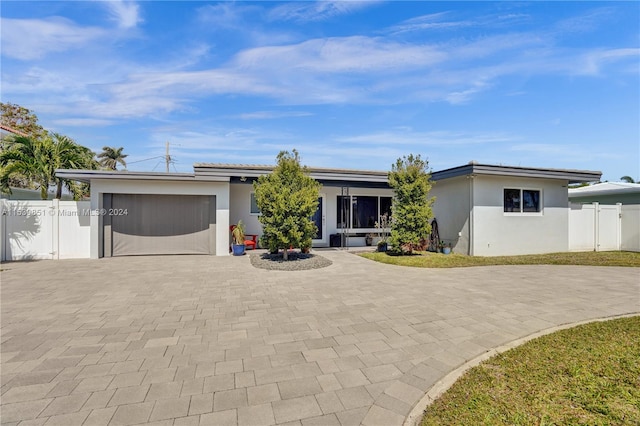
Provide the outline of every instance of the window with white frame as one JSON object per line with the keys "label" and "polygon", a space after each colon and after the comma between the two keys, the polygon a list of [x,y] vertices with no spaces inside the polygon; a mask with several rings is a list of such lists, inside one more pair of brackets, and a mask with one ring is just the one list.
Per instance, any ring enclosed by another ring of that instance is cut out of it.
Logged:
{"label": "window with white frame", "polygon": [[542,211],[541,191],[534,189],[510,188],[504,188],[503,199],[504,203],[503,204],[505,213],[537,213]]}
{"label": "window with white frame", "polygon": [[391,209],[392,197],[374,196],[364,196],[354,195],[352,196],[337,196],[337,216],[337,228],[366,229],[375,229],[375,223],[379,221],[380,216],[386,214],[391,216]]}

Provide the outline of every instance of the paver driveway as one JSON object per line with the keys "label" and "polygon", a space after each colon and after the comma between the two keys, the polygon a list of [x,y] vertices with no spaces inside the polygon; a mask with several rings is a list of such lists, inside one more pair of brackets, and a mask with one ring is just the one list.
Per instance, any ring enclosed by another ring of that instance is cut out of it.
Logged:
{"label": "paver driveway", "polygon": [[554,325],[639,311],[640,288],[637,269],[617,268],[538,266],[489,267],[448,270],[409,269],[375,263],[347,253],[329,251],[320,253],[335,263],[330,267],[315,271],[279,272],[254,269],[247,258],[219,258],[203,256],[145,257],[12,263],[2,265],[1,286],[2,424],[110,425],[148,423],[163,425],[277,425],[400,425],[413,406],[435,382],[463,362],[504,343]]}

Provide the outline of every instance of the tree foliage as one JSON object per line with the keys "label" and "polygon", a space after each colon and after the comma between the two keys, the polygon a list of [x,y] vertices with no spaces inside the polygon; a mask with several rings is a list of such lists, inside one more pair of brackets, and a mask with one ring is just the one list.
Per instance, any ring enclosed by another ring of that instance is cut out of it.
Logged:
{"label": "tree foliage", "polygon": [[42,126],[38,124],[38,118],[36,114],[30,110],[19,105],[10,103],[4,103],[0,102],[0,122],[4,125],[23,133],[27,136],[37,138],[46,136],[46,132]]}
{"label": "tree foliage", "polygon": [[415,156],[411,154],[397,160],[388,175],[390,185],[394,191],[394,198],[392,206],[392,226],[390,240],[393,250],[402,253],[411,253],[431,231],[430,219],[434,216],[431,207],[435,199],[428,196],[431,188],[430,174],[427,161],[421,159],[420,155]]}
{"label": "tree foliage", "polygon": [[71,190],[76,198],[81,195],[83,190],[82,186],[70,181],[55,176],[55,169],[95,169],[97,164],[94,158],[94,153],[87,148],[78,144],[69,137],[55,133],[50,133],[44,137],[36,138],[32,137],[16,136],[11,139],[7,147],[0,152],[0,185],[3,192],[11,193],[10,184],[12,176],[21,176],[36,184],[41,194],[41,199],[47,199],[49,185],[56,185],[56,198],[61,198],[62,190],[65,186]]}
{"label": "tree foliage", "polygon": [[128,155],[122,153],[124,147],[116,148],[104,146],[102,152],[97,156],[99,159],[100,165],[110,170],[117,170],[117,164],[119,163],[126,168],[126,161],[124,160]]}
{"label": "tree foliage", "polygon": [[261,212],[259,220],[263,227],[263,234],[261,238],[261,244],[273,252],[279,249],[284,249],[284,258],[288,260],[287,253],[288,247],[310,247],[312,239],[317,232],[317,228],[311,218],[318,208],[318,198],[321,185],[310,176],[306,168],[301,166],[298,152],[294,149],[292,153],[281,151],[277,157],[277,165],[272,173],[260,176],[254,184],[256,202]]}
{"label": "tree foliage", "polygon": [[630,183],[636,183],[632,177],[627,175],[623,176],[619,179],[623,182]]}

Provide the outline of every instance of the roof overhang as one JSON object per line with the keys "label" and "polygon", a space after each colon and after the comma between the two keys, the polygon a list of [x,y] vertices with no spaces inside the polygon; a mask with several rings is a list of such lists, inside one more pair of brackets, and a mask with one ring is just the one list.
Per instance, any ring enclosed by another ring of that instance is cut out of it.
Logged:
{"label": "roof overhang", "polygon": [[79,170],[57,169],[55,173],[60,178],[78,181],[88,183],[92,180],[133,180],[146,181],[150,180],[157,181],[211,181],[228,182],[230,177],[203,176],[205,177],[197,176],[193,173],[174,173],[152,172],[113,171],[93,170]]}
{"label": "roof overhang", "polygon": [[[194,167],[194,173],[176,173],[86,170],[74,170],[62,169],[56,170],[56,175],[61,178],[85,182],[89,182],[93,179],[143,180],[186,181],[251,182],[260,176],[273,172],[275,166],[196,163]],[[508,177],[555,179],[565,180],[570,183],[591,182],[600,180],[602,173],[598,171],[501,166],[472,163],[466,165],[435,172],[430,175],[434,181],[464,176],[479,175],[490,175]],[[326,185],[333,186],[348,186],[354,184],[379,187],[388,187],[388,172],[380,171],[323,168],[315,168],[307,167],[310,176]]]}
{"label": "roof overhang", "polygon": [[[308,167],[306,169],[311,177],[321,182],[350,183],[371,183],[388,185],[388,173],[380,171],[339,169]],[[194,168],[196,176],[219,177],[224,177],[254,179],[266,174],[273,172],[275,166],[259,165],[242,165],[195,163]]]}
{"label": "roof overhang", "polygon": [[599,181],[602,173],[599,171],[559,169],[522,167],[479,164],[473,162],[466,165],[431,173],[434,181],[463,176],[480,175],[491,175],[509,177],[552,179],[566,180],[571,183]]}

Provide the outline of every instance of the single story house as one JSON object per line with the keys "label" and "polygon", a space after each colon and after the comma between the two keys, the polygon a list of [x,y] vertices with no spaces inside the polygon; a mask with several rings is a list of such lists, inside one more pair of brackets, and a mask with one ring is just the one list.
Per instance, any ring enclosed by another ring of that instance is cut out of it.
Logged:
{"label": "single story house", "polygon": [[[230,239],[229,226],[243,220],[248,234],[260,234],[259,211],[255,203],[252,183],[261,175],[273,171],[272,166],[197,163],[193,173],[170,173],[84,170],[57,170],[58,177],[91,183],[91,258],[126,255],[187,254],[229,255]],[[432,173],[434,184],[432,192],[437,198],[434,207],[441,237],[452,244],[456,252],[479,255],[493,255],[568,251],[568,212],[567,187],[569,183],[600,180],[601,172],[482,165],[471,163],[463,166]],[[393,192],[389,185],[386,171],[373,171],[323,168],[309,168],[310,175],[322,184],[318,211],[314,216],[319,233],[313,241],[313,247],[329,247],[335,235],[349,236],[340,243],[352,246],[365,244],[365,234],[377,231],[375,224],[380,215],[390,212]]]}
{"label": "single story house", "polygon": [[576,188],[570,188],[568,192],[568,196],[571,203],[579,203],[583,204],[596,202],[607,205],[613,205],[619,203],[626,205],[632,204],[636,205],[640,205],[640,183],[612,182],[604,182]]}

